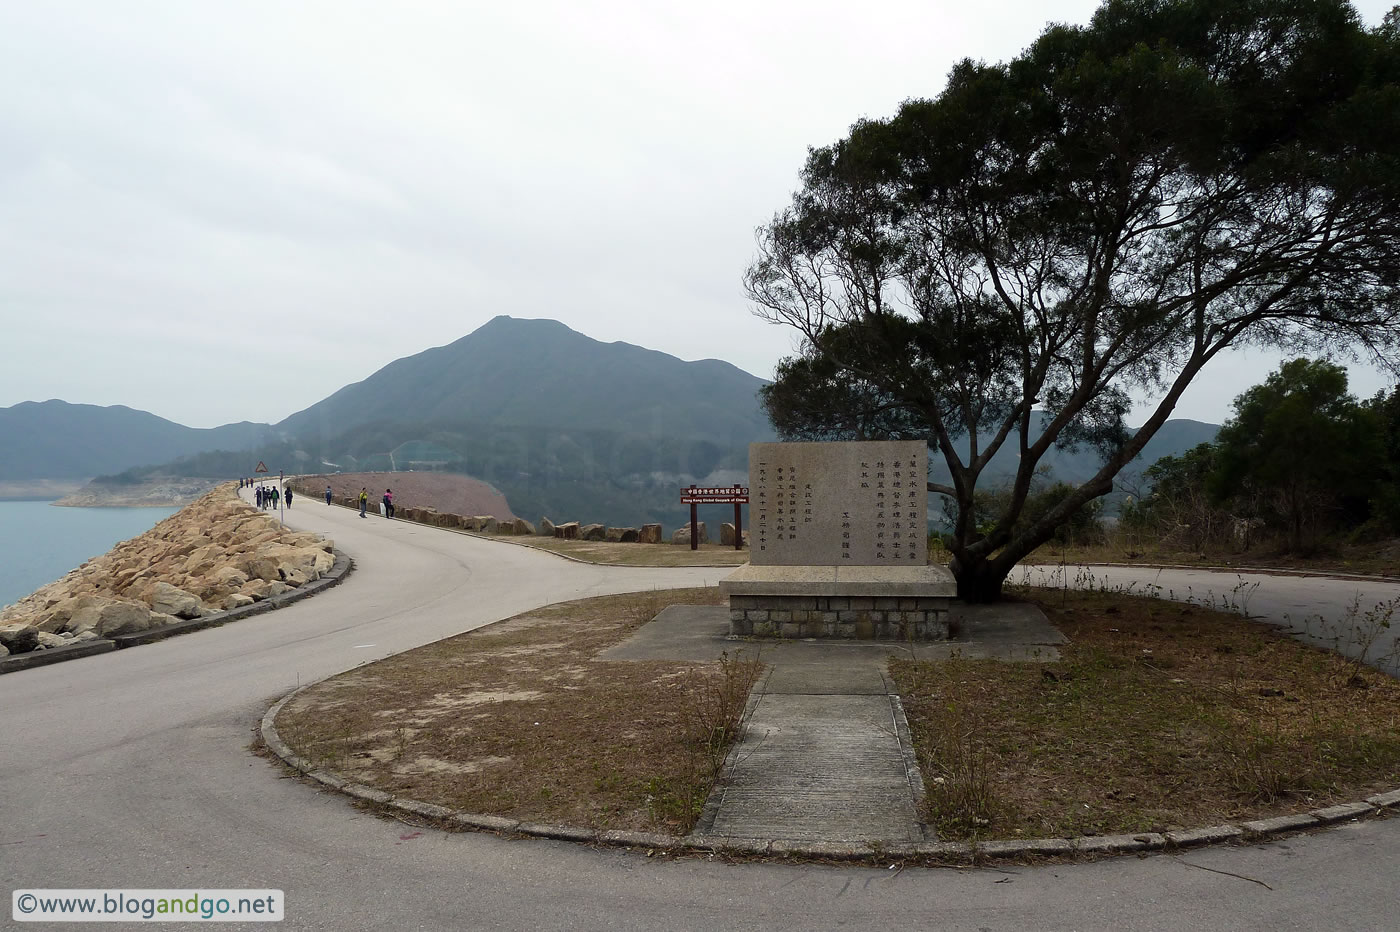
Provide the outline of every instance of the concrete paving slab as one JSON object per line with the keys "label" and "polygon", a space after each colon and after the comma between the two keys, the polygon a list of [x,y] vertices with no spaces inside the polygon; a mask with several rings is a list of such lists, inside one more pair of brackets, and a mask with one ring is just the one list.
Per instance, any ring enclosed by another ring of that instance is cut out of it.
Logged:
{"label": "concrete paving slab", "polygon": [[894,726],[889,696],[775,695],[769,692],[758,704],[721,788],[723,795],[712,825],[700,827],[707,834],[794,840],[857,841],[867,840],[920,841],[924,838],[905,770],[904,758]]}
{"label": "concrete paving slab", "polygon": [[946,642],[851,641],[824,639],[728,639],[728,609],[724,606],[670,605],[627,640],[598,655],[599,660],[680,660],[698,662],[716,661],[725,651],[732,656],[741,649],[770,663],[839,663],[882,662],[892,655],[924,660],[946,659],[955,654],[968,658],[1050,662],[1060,657],[1055,647],[1066,640],[1037,607],[1027,602],[980,606],[966,606],[955,603],[951,614],[959,619],[960,636]]}
{"label": "concrete paving slab", "polygon": [[883,663],[864,661],[853,663],[843,657],[817,662],[791,662],[786,659],[774,665],[765,687],[766,693],[789,695],[886,696],[890,688],[887,678],[882,672]]}
{"label": "concrete paving slab", "polygon": [[729,617],[727,606],[671,605],[662,610],[653,620],[639,629],[633,636],[598,655],[598,660],[651,660],[660,659],[702,662],[716,661],[726,650],[730,655],[743,646],[727,640]]}

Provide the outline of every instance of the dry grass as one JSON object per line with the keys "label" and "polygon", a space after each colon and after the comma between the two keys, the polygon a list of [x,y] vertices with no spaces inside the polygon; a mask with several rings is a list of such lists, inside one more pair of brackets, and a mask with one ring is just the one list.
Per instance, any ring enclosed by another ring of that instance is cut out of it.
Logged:
{"label": "dry grass", "polygon": [[1029,837],[1165,830],[1247,818],[1352,800],[1400,783],[1400,683],[1342,657],[1302,645],[1258,623],[1197,607],[1116,595],[1057,592],[1041,606],[1070,640],[1059,662],[1045,665],[962,660],[941,663],[891,662],[909,718],[928,790],[928,817],[946,837]]}
{"label": "dry grass", "polygon": [[500,538],[599,564],[652,566],[741,565],[749,561],[749,551],[745,549],[736,551],[732,545],[702,544],[693,552],[688,545],[593,542],[535,536],[505,536]]}
{"label": "dry grass", "polygon": [[1092,545],[1066,545],[1054,542],[1044,545],[1028,558],[1027,563],[1064,563],[1068,565],[1103,563],[1202,565],[1248,568],[1280,568],[1305,572],[1400,576],[1400,541],[1359,544],[1330,544],[1307,556],[1289,552],[1275,542],[1263,542],[1246,551],[1222,547],[1213,547],[1205,551],[1190,551],[1164,547],[1147,534],[1111,531],[1106,542]]}
{"label": "dry grass", "polygon": [[668,603],[714,604],[721,600],[717,589],[693,589],[599,598],[551,606],[356,669],[306,690],[282,710],[276,723],[284,740],[302,756],[363,783],[394,793],[466,811],[603,828],[690,831],[713,784],[760,665],[728,658],[720,663],[596,661],[594,656],[631,634]]}

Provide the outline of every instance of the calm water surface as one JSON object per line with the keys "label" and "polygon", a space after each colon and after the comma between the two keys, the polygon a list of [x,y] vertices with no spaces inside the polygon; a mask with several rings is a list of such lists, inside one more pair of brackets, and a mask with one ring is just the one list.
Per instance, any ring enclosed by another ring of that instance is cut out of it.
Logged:
{"label": "calm water surface", "polygon": [[103,554],[119,542],[143,533],[178,509],[172,508],[86,508],[56,507],[47,502],[0,502],[0,606],[14,602],[41,586],[59,578],[88,559]]}

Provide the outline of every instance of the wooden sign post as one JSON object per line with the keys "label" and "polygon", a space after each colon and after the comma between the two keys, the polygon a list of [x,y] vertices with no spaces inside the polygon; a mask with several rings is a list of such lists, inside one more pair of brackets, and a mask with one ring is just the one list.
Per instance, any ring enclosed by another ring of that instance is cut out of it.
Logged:
{"label": "wooden sign post", "polygon": [[698,487],[693,485],[681,490],[681,504],[690,504],[690,541],[692,550],[698,549],[698,531],[697,508],[698,504],[734,504],[735,514],[735,550],[742,550],[743,531],[741,506],[748,503],[749,488],[740,486],[724,487]]}

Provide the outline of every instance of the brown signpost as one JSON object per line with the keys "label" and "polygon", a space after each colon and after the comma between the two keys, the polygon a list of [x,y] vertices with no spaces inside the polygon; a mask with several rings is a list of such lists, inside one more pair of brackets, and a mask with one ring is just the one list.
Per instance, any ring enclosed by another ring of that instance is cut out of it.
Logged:
{"label": "brown signpost", "polygon": [[735,550],[742,550],[742,523],[741,506],[749,502],[749,488],[740,486],[724,487],[698,487],[693,485],[681,490],[681,504],[690,504],[690,538],[692,551],[698,549],[698,529],[697,508],[698,504],[733,504],[735,509]]}

